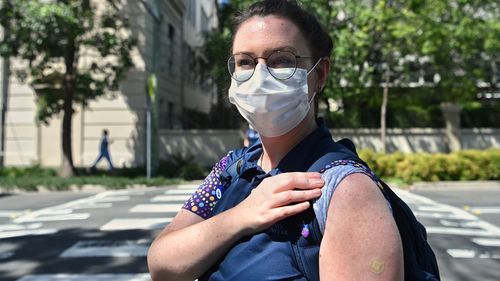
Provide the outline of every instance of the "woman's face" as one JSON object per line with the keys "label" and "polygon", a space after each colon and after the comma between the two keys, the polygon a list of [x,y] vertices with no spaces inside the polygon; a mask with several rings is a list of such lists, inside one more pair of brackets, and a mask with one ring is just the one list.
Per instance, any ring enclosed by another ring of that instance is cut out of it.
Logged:
{"label": "woman's face", "polygon": [[[288,51],[298,56],[304,57],[308,57],[312,56],[311,52],[308,47],[306,40],[296,25],[290,21],[282,17],[270,15],[265,17],[255,16],[242,23],[235,36],[233,42],[233,54],[242,53],[248,54],[253,57],[267,57],[275,51]],[[317,89],[318,78],[315,70],[308,76],[309,94],[310,98],[315,89]],[[316,62],[314,59],[304,58],[297,60],[297,67],[310,70]],[[258,62],[265,64],[265,59],[260,58]]]}

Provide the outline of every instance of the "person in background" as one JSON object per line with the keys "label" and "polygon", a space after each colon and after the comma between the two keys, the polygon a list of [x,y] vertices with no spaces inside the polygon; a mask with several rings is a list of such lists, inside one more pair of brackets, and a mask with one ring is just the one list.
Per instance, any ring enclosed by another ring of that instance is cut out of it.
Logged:
{"label": "person in background", "polygon": [[113,142],[109,140],[109,133],[107,129],[103,129],[102,134],[100,141],[99,148],[99,154],[97,158],[91,168],[93,170],[95,169],[97,165],[103,158],[107,160],[109,167],[110,171],[114,169],[109,150],[109,145]]}
{"label": "person in background", "polygon": [[247,130],[246,129],[245,136],[243,142],[243,146],[245,147],[249,147],[255,144],[259,139],[259,134],[250,124]]}
{"label": "person in background", "polygon": [[[228,92],[230,102],[235,105],[240,113],[259,133],[261,143],[233,151],[219,161],[205,180],[186,202],[170,224],[153,241],[148,253],[148,266],[152,280],[211,280],[311,280],[303,269],[305,265],[316,264],[314,273],[322,280],[378,280],[382,281],[403,280],[404,272],[402,241],[388,202],[376,184],[374,176],[368,168],[347,159],[321,170],[313,168],[329,147],[337,147],[322,119],[317,117],[317,103],[328,79],[333,45],[331,38],[314,16],[292,0],[262,0],[254,3],[236,17],[231,50],[227,65],[232,82]],[[296,242],[315,238],[310,232],[313,223],[317,223],[321,231],[322,241],[310,250],[306,259],[297,262]],[[232,167],[236,167],[231,175],[237,178],[225,175]]]}

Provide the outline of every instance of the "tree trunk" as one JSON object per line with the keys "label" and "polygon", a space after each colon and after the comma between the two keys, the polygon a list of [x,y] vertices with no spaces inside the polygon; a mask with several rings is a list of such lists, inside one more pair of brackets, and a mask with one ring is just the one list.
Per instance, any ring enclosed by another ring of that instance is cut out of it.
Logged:
{"label": "tree trunk", "polygon": [[62,161],[60,175],[63,177],[68,178],[74,175],[75,173],[74,165],[72,155],[72,123],[73,105],[75,85],[75,77],[74,73],[75,57],[76,48],[73,41],[68,44],[67,52],[65,58],[66,72],[64,76],[63,88],[64,92],[63,118],[62,125]]}
{"label": "tree trunk", "polygon": [[385,153],[387,148],[386,141],[386,115],[388,99],[389,83],[390,79],[389,66],[387,66],[385,73],[385,84],[383,90],[383,99],[381,107],[381,121],[380,119],[381,127],[381,134],[382,152]]}

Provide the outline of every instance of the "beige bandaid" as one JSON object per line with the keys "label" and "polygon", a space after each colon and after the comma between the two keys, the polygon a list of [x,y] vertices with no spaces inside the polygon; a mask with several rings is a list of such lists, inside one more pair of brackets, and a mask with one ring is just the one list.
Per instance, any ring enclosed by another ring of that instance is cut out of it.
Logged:
{"label": "beige bandaid", "polygon": [[381,274],[384,270],[384,262],[378,259],[379,258],[375,258],[371,260],[370,265],[370,269],[373,273],[377,274]]}

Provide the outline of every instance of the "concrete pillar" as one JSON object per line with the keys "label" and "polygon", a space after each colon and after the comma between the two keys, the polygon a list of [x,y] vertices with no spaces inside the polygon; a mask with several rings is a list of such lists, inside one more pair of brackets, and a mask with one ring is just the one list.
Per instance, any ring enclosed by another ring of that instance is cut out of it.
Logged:
{"label": "concrete pillar", "polygon": [[461,121],[460,115],[462,108],[462,106],[456,103],[450,102],[441,103],[441,109],[446,123],[445,132],[447,140],[448,148],[450,152],[453,152],[461,150],[461,129],[460,125]]}

